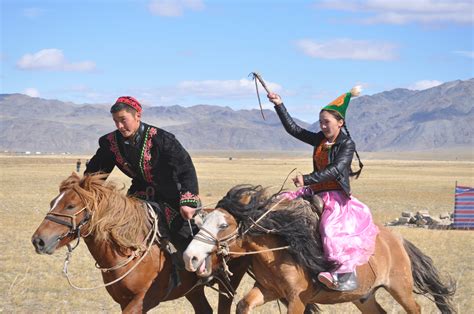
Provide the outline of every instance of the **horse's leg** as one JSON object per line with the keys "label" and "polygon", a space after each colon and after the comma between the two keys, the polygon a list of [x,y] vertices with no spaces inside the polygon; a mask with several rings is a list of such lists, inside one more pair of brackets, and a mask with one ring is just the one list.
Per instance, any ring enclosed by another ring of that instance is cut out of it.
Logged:
{"label": "horse's leg", "polygon": [[255,283],[254,287],[246,294],[242,300],[237,304],[236,313],[241,314],[249,314],[252,309],[265,303],[274,300],[278,298],[272,291],[266,290],[258,285],[258,283]]}
{"label": "horse's leg", "polygon": [[[227,297],[227,296],[223,294],[219,294],[218,301],[218,314],[229,314],[231,313],[231,309],[233,298],[231,297]],[[225,291],[225,289],[221,288],[221,284],[219,284],[219,290],[221,291]]]}
{"label": "horse's leg", "polygon": [[[230,284],[235,291],[239,285],[249,266],[250,258],[246,257],[240,257],[229,262],[228,265],[233,274],[230,278]],[[219,294],[218,309],[218,314],[230,314],[233,298],[229,298],[222,294]],[[221,287],[221,285],[219,282],[219,291],[225,291],[225,289]]]}
{"label": "horse's leg", "polygon": [[353,304],[356,305],[359,310],[363,313],[371,314],[374,313],[387,313],[380,305],[376,300],[375,296],[375,292],[368,299],[363,302],[359,301],[354,301]]}
{"label": "horse's leg", "polygon": [[420,307],[414,298],[413,291],[412,293],[413,287],[413,282],[411,276],[408,278],[404,278],[398,277],[398,280],[395,281],[391,279],[390,285],[386,287],[387,290],[392,296],[404,309],[408,313],[421,313]]}
{"label": "horse's leg", "polygon": [[305,310],[305,305],[298,296],[296,296],[290,300],[288,304],[288,309],[287,313],[290,314],[303,314]]}
{"label": "horse's leg", "polygon": [[204,293],[204,288],[201,286],[192,291],[186,295],[186,299],[190,302],[196,314],[199,313],[205,314],[212,313],[212,308],[208,302],[206,297]]}
{"label": "horse's leg", "polygon": [[388,281],[388,283],[384,285],[385,288],[392,296],[404,309],[408,313],[420,313],[420,307],[415,300],[413,292],[414,286],[414,280],[412,274],[411,264],[410,259],[404,248],[402,243],[397,238],[397,242],[392,247],[391,253],[393,262],[390,267],[390,271]]}
{"label": "horse's leg", "polygon": [[136,295],[131,301],[126,304],[121,304],[122,312],[123,313],[129,314],[134,313],[142,313],[143,311],[143,304],[144,294],[139,294],[141,295]]}

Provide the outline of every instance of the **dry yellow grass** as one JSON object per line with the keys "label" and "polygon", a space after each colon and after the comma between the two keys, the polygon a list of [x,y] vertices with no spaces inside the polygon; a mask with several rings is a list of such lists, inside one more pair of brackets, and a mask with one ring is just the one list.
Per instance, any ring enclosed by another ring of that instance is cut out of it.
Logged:
{"label": "dry yellow grass", "polygon": [[[103,288],[93,291],[83,292],[72,289],[61,274],[65,250],[61,250],[52,256],[41,256],[36,254],[30,242],[30,237],[43,218],[49,206],[49,201],[56,196],[59,183],[75,169],[76,156],[51,157],[0,156],[0,280],[0,312],[119,312],[119,306],[115,304]],[[454,161],[390,160],[385,157],[365,161],[364,173],[359,180],[353,181],[353,190],[355,195],[370,206],[377,222],[386,222],[398,216],[401,211],[427,209],[433,214],[453,211],[453,193],[455,181],[465,185],[474,185],[474,164],[472,160]],[[226,154],[195,154],[194,159],[200,181],[201,195],[205,204],[211,205],[222,197],[234,184],[245,183],[260,184],[266,186],[280,186],[288,173],[296,166],[303,174],[311,169],[311,163],[307,156],[299,154],[288,155],[230,153]],[[474,231],[442,231],[408,228],[393,228],[393,230],[411,241],[431,257],[442,274],[450,273],[459,285],[455,300],[459,313],[470,313],[474,307],[472,293],[474,288],[473,255]],[[75,283],[84,286],[94,286],[101,283],[100,275],[94,267],[93,261],[84,245],[80,245],[74,254],[70,267]],[[158,308],[160,313],[189,313],[193,311],[185,299],[163,303]],[[384,292],[379,290],[377,296],[384,308],[390,313],[402,312],[401,308]],[[325,313],[359,313],[351,303],[331,306],[321,306]],[[416,296],[425,313],[438,313],[434,305],[425,298]],[[255,313],[278,313],[278,305],[273,302],[255,310]],[[241,298],[252,285],[252,281],[246,277],[238,290],[237,300]],[[213,291],[208,289],[207,296],[215,309],[218,295]],[[115,171],[111,178],[128,184],[128,179]],[[285,187],[291,188],[288,182]]]}

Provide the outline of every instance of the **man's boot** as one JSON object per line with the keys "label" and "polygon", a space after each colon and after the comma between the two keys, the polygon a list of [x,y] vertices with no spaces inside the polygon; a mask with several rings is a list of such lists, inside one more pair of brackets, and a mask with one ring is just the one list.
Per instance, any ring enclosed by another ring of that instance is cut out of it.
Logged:
{"label": "man's boot", "polygon": [[179,255],[180,254],[172,243],[167,239],[162,239],[162,243],[165,250],[169,255],[171,259],[172,265],[172,269],[170,275],[170,289],[177,287],[181,284],[179,272],[180,268],[180,263],[181,263]]}

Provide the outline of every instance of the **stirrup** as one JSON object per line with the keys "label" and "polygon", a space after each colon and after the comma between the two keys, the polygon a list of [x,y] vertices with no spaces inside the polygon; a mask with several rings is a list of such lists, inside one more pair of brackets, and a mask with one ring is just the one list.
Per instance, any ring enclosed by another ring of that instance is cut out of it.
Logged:
{"label": "stirrup", "polygon": [[327,272],[322,272],[318,274],[318,280],[322,283],[328,288],[332,290],[344,292],[354,290],[358,288],[358,282],[355,270],[354,272],[350,273],[340,273],[334,274]]}
{"label": "stirrup", "polygon": [[337,277],[331,273],[329,272],[322,272],[318,274],[317,279],[318,277],[319,282],[323,283],[326,287],[330,289],[335,290],[337,289],[338,285]]}
{"label": "stirrup", "polygon": [[358,288],[358,281],[356,273],[356,271],[349,273],[339,273],[337,274],[338,280],[338,285],[337,290],[340,291],[350,291],[354,290]]}

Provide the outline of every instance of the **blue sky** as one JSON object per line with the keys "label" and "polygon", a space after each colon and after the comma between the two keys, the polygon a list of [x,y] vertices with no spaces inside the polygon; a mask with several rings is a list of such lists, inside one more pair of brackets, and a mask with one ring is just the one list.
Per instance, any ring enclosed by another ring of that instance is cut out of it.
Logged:
{"label": "blue sky", "polygon": [[[271,88],[280,94],[294,115],[306,121],[312,121],[320,108],[356,84],[361,84],[366,95],[396,88],[424,89],[452,80],[473,78],[474,74],[473,28],[474,6],[470,0],[408,0],[312,1],[292,0],[257,1],[155,0],[105,1],[46,0],[40,1],[16,0],[1,0],[0,93],[22,93],[37,97],[82,103],[113,103],[118,96],[131,95],[148,105],[178,105],[189,106],[200,104],[228,106],[234,109],[259,108],[253,83],[247,76],[252,71],[260,72]],[[263,107],[272,108],[266,100]]]}

